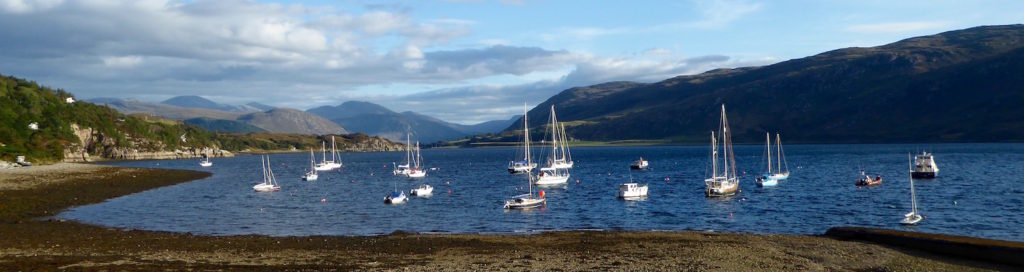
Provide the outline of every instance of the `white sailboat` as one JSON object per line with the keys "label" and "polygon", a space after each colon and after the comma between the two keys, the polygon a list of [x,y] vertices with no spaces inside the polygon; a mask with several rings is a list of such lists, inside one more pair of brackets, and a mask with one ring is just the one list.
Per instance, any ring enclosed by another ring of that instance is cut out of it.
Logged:
{"label": "white sailboat", "polygon": [[[520,161],[510,161],[508,166],[508,170],[510,174],[526,173],[532,173],[532,170],[537,167],[536,163],[529,163],[529,148],[528,144],[524,144],[523,159]],[[529,132],[527,118],[527,106],[524,102],[524,115],[523,119],[524,131],[524,143],[528,143]]]}
{"label": "white sailboat", "polygon": [[[739,191],[738,187],[739,181],[736,174],[735,161],[731,140],[731,132],[729,131],[724,104],[721,107],[721,118],[718,137],[717,139],[713,130],[711,133],[711,177],[705,179],[706,187],[705,193],[707,197],[717,197],[734,195]],[[721,143],[721,150],[719,150],[718,143]],[[719,156],[723,160],[719,163]]]}
{"label": "white sailboat", "polygon": [[332,169],[338,169],[342,167],[343,166],[340,160],[340,157],[337,152],[335,138],[332,134],[331,138],[332,140],[332,160],[326,162],[327,166],[328,166]]}
{"label": "white sailboat", "polygon": [[385,203],[392,204],[401,204],[406,202],[407,198],[404,192],[398,190],[397,187],[397,181],[395,184],[395,190],[387,195],[384,199]]}
{"label": "white sailboat", "polygon": [[535,184],[538,185],[559,185],[566,184],[570,176],[569,169],[572,169],[572,160],[567,158],[567,152],[563,141],[559,141],[564,138],[563,134],[559,133],[560,126],[555,115],[554,109],[552,105],[551,117],[549,126],[552,137],[552,148],[550,156],[547,159],[547,163],[545,167],[540,168],[540,173]]}
{"label": "white sailboat", "polygon": [[557,120],[553,104],[551,107],[551,127],[553,151],[551,158],[551,167],[558,169],[571,169],[575,163],[572,160],[570,152],[567,145],[567,141],[565,133],[564,124],[560,124]]}
{"label": "white sailboat", "polygon": [[316,164],[314,168],[317,171],[328,171],[333,169],[331,164],[326,160],[326,151],[325,142],[322,141],[322,160],[321,162]]}
{"label": "white sailboat", "polygon": [[263,182],[257,184],[253,186],[253,191],[264,192],[269,192],[276,191],[280,190],[280,186],[277,185],[276,179],[270,167],[271,166],[269,156],[261,156],[261,162],[263,177]]}
{"label": "white sailboat", "polygon": [[214,164],[209,160],[209,156],[208,156],[204,154],[204,159],[200,161],[199,165],[202,167],[210,167]]}
{"label": "white sailboat", "polygon": [[[910,188],[912,204],[912,211],[904,215],[904,218],[900,222],[900,224],[905,225],[915,225],[924,219],[923,215],[920,214],[917,207],[916,195],[914,187],[914,179],[912,174],[911,175],[910,182]],[[910,155],[908,153],[908,163],[910,166],[910,171],[913,173],[914,170]]]}
{"label": "white sailboat", "polygon": [[[756,179],[756,184],[761,187],[777,185],[778,181],[787,179],[789,175],[788,165],[785,161],[781,146],[781,139],[778,133],[776,139],[776,160],[775,162],[776,168],[772,168],[772,147],[770,135],[766,131],[766,149],[767,167],[766,172],[757,178]],[[781,168],[784,163],[786,169],[784,172]]]}
{"label": "white sailboat", "polygon": [[315,165],[315,156],[314,156],[312,148],[310,148],[310,158],[311,158],[309,170],[304,174],[303,179],[303,180],[308,181],[314,181],[318,179],[318,174]]}
{"label": "white sailboat", "polygon": [[408,169],[408,178],[421,178],[426,176],[426,170],[421,168],[422,157],[420,151],[419,144],[417,140],[415,148],[415,156],[413,162],[413,166]]}
{"label": "white sailboat", "polygon": [[[503,207],[505,209],[528,209],[540,207],[546,204],[546,200],[543,195],[543,190],[540,196],[534,196],[532,190],[532,186],[534,182],[532,173],[528,172],[526,173],[529,190],[527,194],[518,195],[506,200]],[[531,160],[529,144],[529,135],[528,130],[524,130],[525,162],[527,165],[531,165]],[[524,114],[524,123],[526,123],[526,118]]]}
{"label": "white sailboat", "polygon": [[411,155],[412,153],[410,139],[410,134],[407,133],[407,140],[405,145],[406,151],[406,163],[401,165],[394,166],[393,174],[396,175],[408,176],[410,168],[411,162]]}

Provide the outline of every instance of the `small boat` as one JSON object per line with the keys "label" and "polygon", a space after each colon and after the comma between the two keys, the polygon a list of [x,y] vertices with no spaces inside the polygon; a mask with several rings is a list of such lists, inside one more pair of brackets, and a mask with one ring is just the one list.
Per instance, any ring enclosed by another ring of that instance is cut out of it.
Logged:
{"label": "small boat", "polygon": [[564,123],[558,123],[555,112],[554,105],[552,105],[550,115],[551,117],[549,125],[552,137],[552,143],[553,151],[551,155],[549,164],[551,168],[562,169],[569,169],[573,168],[574,163],[571,157],[570,151],[568,147],[567,140],[565,133]]}
{"label": "small boat", "polygon": [[395,182],[395,190],[387,195],[384,200],[385,203],[392,204],[399,204],[404,203],[408,200],[404,192],[398,190],[397,187],[397,182]]}
{"label": "small boat", "polygon": [[912,178],[919,179],[926,179],[935,178],[937,173],[939,170],[935,162],[932,154],[927,152],[921,152],[923,153],[914,157],[915,161],[914,167],[911,172]]}
{"label": "small boat", "polygon": [[648,195],[648,185],[646,184],[641,185],[633,181],[631,172],[630,175],[630,182],[626,183],[620,184],[618,194],[618,198],[629,199],[633,199],[647,197]]}
{"label": "small boat", "polygon": [[[766,148],[767,168],[765,173],[755,179],[755,183],[760,187],[774,186],[778,185],[778,181],[787,179],[789,175],[788,166],[785,161],[781,146],[781,140],[779,134],[777,134],[776,141],[776,159],[775,163],[777,167],[775,168],[772,167],[772,149],[770,134],[766,133]],[[786,164],[786,170],[782,171],[782,164]]]}
{"label": "small boat", "polygon": [[630,169],[637,170],[646,170],[649,165],[648,161],[643,159],[641,156],[639,159],[635,161],[630,165]]}
{"label": "small boat", "polygon": [[[912,211],[904,215],[904,218],[900,222],[900,224],[905,225],[915,225],[924,219],[924,216],[919,213],[917,206],[916,195],[914,187],[914,181],[913,174],[911,174],[910,182],[910,188],[912,204]],[[908,165],[910,162],[910,156],[908,153]],[[911,167],[911,173],[915,170]],[[913,163],[909,166],[913,167]]]}
{"label": "small boat", "polygon": [[566,168],[545,167],[540,169],[540,173],[534,184],[541,186],[563,185],[567,184],[568,180],[570,176]]}
{"label": "small boat", "polygon": [[315,156],[314,156],[312,148],[310,150],[311,161],[310,162],[310,167],[308,171],[304,174],[303,179],[303,180],[308,181],[314,181],[318,179],[318,175],[317,171],[315,167]]}
{"label": "small boat", "polygon": [[647,197],[648,195],[648,184],[639,185],[641,184],[630,182],[632,183],[624,183],[620,185],[618,195],[619,198],[629,199]]}
{"label": "small boat", "polygon": [[385,197],[384,202],[390,204],[401,204],[406,202],[407,198],[404,192],[397,191],[389,193],[389,195]]}
{"label": "small boat", "polygon": [[321,162],[316,164],[314,168],[317,171],[328,171],[334,169],[331,163],[329,163],[326,159],[326,151],[325,142],[322,141],[322,160]]}
{"label": "small boat", "polygon": [[257,184],[253,186],[253,190],[259,192],[269,192],[276,191],[280,190],[280,186],[277,185],[276,179],[270,167],[270,163],[269,156],[261,156],[261,165],[263,169],[263,182]]}
{"label": "small boat", "polygon": [[337,152],[335,138],[332,134],[331,138],[332,140],[332,160],[327,162],[328,166],[329,166],[333,169],[338,169],[342,167],[343,165]]}
{"label": "small boat", "polygon": [[508,171],[510,174],[531,173],[537,165],[536,163],[530,163],[528,159],[530,153],[529,146],[529,141],[528,137],[529,133],[529,129],[527,120],[527,107],[524,102],[524,115],[523,120],[524,128],[523,155],[523,159],[519,161],[510,161],[508,167]]}
{"label": "small boat", "polygon": [[421,166],[422,157],[420,153],[420,149],[418,141],[416,142],[415,151],[415,159],[413,162],[413,166],[408,169],[407,177],[412,178],[422,178],[426,176],[426,172],[425,169],[422,169]]}
{"label": "small boat", "polygon": [[427,184],[422,184],[417,188],[413,189],[410,191],[410,195],[423,197],[432,195],[433,187]]}
{"label": "small boat", "polygon": [[202,167],[210,167],[214,164],[209,160],[209,157],[205,155],[204,156],[204,160],[201,160],[199,164]]}
{"label": "small boat", "polygon": [[[718,139],[713,130],[711,133],[711,150],[710,154],[711,164],[711,177],[705,179],[706,189],[704,194],[708,197],[718,197],[731,196],[738,193],[739,180],[736,174],[735,162],[731,139],[731,133],[728,127],[724,103],[721,108],[721,116]],[[721,150],[718,149],[718,143],[721,143]],[[721,163],[718,161],[721,155]],[[721,154],[719,152],[725,152]]]}
{"label": "small boat", "polygon": [[407,140],[405,145],[406,153],[406,163],[401,165],[394,166],[393,175],[409,176],[411,163],[412,159],[412,147],[410,141],[410,136],[412,135],[407,133]]}
{"label": "small boat", "polygon": [[873,178],[869,175],[867,174],[863,171],[861,171],[860,178],[856,181],[856,186],[860,187],[867,186],[876,186],[881,185],[883,180],[880,176],[877,176]]}

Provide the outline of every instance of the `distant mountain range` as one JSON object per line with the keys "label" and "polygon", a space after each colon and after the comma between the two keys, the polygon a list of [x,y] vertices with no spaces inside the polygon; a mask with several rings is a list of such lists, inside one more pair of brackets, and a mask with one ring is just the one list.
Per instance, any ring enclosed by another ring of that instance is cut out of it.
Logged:
{"label": "distant mountain range", "polygon": [[451,123],[428,116],[409,111],[399,113],[373,103],[358,101],[349,101],[336,106],[324,106],[311,109],[308,112],[324,117],[352,131],[356,131],[397,141],[404,141],[407,132],[413,134],[412,138],[423,143],[432,143],[438,141],[455,139],[475,134],[499,132],[517,119],[490,121],[472,125],[463,125]]}
{"label": "distant mountain range", "polygon": [[[736,142],[754,142],[762,140],[766,131],[781,133],[785,142],[941,142],[1018,141],[1024,138],[1024,42],[1024,24],[979,27],[908,39],[877,47],[840,49],[766,66],[715,70],[696,75],[681,76],[654,83],[613,82],[569,89],[557,94],[528,112],[532,127],[544,126],[549,115],[550,107],[554,105],[560,121],[565,121],[569,138],[592,140],[669,139],[679,142],[704,142],[718,125],[720,107],[724,103]],[[505,129],[511,131],[521,128],[520,120]]]}
{"label": "distant mountain range", "polygon": [[345,134],[347,130],[328,120],[299,110],[278,108],[257,103],[250,103],[243,106],[236,106],[220,104],[198,96],[181,96],[166,100],[160,103],[150,103],[124,99],[108,98],[89,99],[88,102],[105,105],[124,113],[144,113],[172,119],[184,120],[188,123],[196,125],[208,130],[223,132],[242,133],[266,131],[280,133],[309,134]]}

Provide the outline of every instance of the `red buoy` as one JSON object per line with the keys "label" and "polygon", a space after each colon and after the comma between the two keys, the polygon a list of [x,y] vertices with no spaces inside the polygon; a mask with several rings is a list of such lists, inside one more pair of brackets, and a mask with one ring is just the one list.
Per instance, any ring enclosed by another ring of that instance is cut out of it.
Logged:
{"label": "red buoy", "polygon": [[542,199],[543,198],[545,197],[545,193],[542,189],[539,193],[539,195]]}

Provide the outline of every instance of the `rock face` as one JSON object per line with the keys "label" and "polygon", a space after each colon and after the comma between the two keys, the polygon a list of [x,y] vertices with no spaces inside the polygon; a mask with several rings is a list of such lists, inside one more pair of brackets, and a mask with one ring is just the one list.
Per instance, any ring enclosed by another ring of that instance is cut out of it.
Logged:
{"label": "rock face", "polygon": [[81,128],[76,124],[72,124],[71,129],[78,138],[80,142],[68,144],[64,150],[64,162],[87,162],[107,160],[133,160],[201,158],[204,154],[211,157],[234,157],[233,153],[214,147],[186,148],[171,150],[165,150],[165,144],[158,142],[151,142],[145,139],[130,138],[126,139],[133,144],[126,146],[117,146],[113,138],[107,137],[92,128]]}
{"label": "rock face", "polygon": [[369,137],[361,135],[365,137],[356,137],[353,139],[345,139],[349,141],[340,147],[342,150],[350,152],[377,152],[400,151],[404,150],[404,145],[389,141],[380,137]]}

